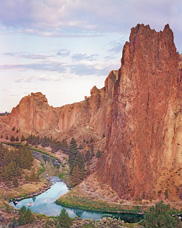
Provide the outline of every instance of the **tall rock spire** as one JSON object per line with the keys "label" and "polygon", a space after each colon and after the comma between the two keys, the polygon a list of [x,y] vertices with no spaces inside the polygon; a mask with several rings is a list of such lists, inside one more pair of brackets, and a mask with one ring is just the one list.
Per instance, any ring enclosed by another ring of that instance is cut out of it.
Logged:
{"label": "tall rock spire", "polygon": [[[172,141],[173,133],[177,135],[177,132],[171,132],[170,128],[174,129],[177,121],[171,113],[179,112],[178,92],[179,76],[179,72],[178,67],[179,59],[173,39],[173,33],[167,24],[163,31],[158,32],[150,29],[149,25],[138,24],[136,27],[131,29],[130,41],[126,43],[123,50],[122,63],[118,82],[116,83],[112,105],[112,110],[108,120],[106,153],[99,165],[98,172],[100,180],[108,183],[122,198],[145,198],[156,197],[156,186],[161,175],[162,170],[166,168],[168,169],[173,168],[172,159],[176,160],[174,165],[181,164],[176,158],[175,146],[177,142]],[[180,142],[182,146],[182,139],[178,139]]]}

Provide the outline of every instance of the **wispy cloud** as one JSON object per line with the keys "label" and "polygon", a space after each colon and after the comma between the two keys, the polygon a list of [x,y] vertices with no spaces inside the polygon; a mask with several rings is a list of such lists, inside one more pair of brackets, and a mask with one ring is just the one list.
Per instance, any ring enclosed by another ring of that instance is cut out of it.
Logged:
{"label": "wispy cloud", "polygon": [[21,64],[10,64],[0,65],[0,70],[28,70],[45,71],[57,72],[61,73],[65,72],[65,67],[62,63],[52,62],[40,62],[40,61],[35,63]]}
{"label": "wispy cloud", "polygon": [[14,57],[23,58],[38,60],[45,60],[49,58],[49,57],[53,57],[50,55],[36,54],[31,54],[21,53],[17,53],[10,52],[6,53],[2,53],[6,56]]}
{"label": "wispy cloud", "polygon": [[60,49],[57,53],[57,55],[64,57],[66,57],[70,55],[70,51],[65,49]]}
{"label": "wispy cloud", "polygon": [[72,56],[72,60],[75,61],[83,61],[81,60],[95,61],[98,56],[99,55],[95,54],[90,55],[79,53],[74,54]]}
{"label": "wispy cloud", "polygon": [[53,75],[42,74],[38,76],[30,75],[29,75],[25,77],[18,77],[15,81],[15,83],[30,83],[34,82],[32,83],[43,82],[49,82],[58,81],[62,80],[62,77],[59,75],[55,75],[57,76]]}
{"label": "wispy cloud", "polygon": [[96,75],[99,76],[107,76],[111,70],[113,66],[112,64],[112,66],[108,64],[109,65],[101,65],[97,64],[99,65],[94,64],[90,65],[92,64],[87,65],[89,64],[85,64],[79,63],[81,64],[71,65],[69,66],[70,70],[70,73],[80,76]]}
{"label": "wispy cloud", "polygon": [[[25,71],[29,72],[28,71],[32,70],[36,72],[35,75],[39,75],[38,76],[31,78],[24,80],[26,79],[18,78],[15,82],[20,82],[24,81],[29,82],[36,80],[41,81],[48,81],[53,79],[53,76],[50,77],[48,74],[48,76],[40,77],[38,72],[36,71],[47,72],[52,72],[54,76],[57,72],[61,77],[62,74],[67,75],[72,74],[70,75],[81,76],[95,75],[99,76],[103,75],[107,76],[109,72],[109,71],[113,69],[113,64],[106,64],[98,63],[90,61],[84,62],[85,61],[74,64],[75,63],[66,63],[50,61],[38,61],[38,62],[22,64],[10,64],[0,65],[0,70],[16,70],[20,72]],[[57,80],[57,76],[55,76],[54,80]]]}
{"label": "wispy cloud", "polygon": [[121,38],[123,39],[119,39],[119,41],[113,41],[108,44],[109,50],[108,48],[109,53],[113,54],[117,54],[122,52],[123,46],[126,41],[128,38],[126,37]]}
{"label": "wispy cloud", "polygon": [[70,30],[72,33],[74,29],[79,29],[80,33],[81,29],[91,31],[119,31],[127,29],[134,26],[139,22],[140,23],[150,24],[157,28],[167,22],[181,31],[181,26],[182,16],[181,12],[182,4],[180,0],[160,0],[162,1],[154,0],[114,0],[102,0],[98,1],[84,0],[85,1],[77,0],[43,0],[1,0],[0,15],[0,21],[3,26],[22,28],[30,33],[40,32],[44,31],[46,36],[52,35],[50,29],[56,30],[56,32],[61,33],[60,28]]}

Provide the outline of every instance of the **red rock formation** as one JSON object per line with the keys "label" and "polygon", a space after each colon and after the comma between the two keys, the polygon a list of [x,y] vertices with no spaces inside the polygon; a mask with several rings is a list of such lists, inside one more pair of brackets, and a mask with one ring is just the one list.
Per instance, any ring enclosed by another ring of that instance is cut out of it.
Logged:
{"label": "red rock formation", "polygon": [[[23,133],[32,134],[51,135],[59,138],[66,136],[81,139],[86,136],[95,136],[98,140],[102,141],[102,135],[106,133],[106,151],[99,162],[97,175],[99,181],[109,184],[118,194],[122,198],[129,199],[159,197],[159,193],[174,187],[170,195],[182,198],[182,180],[179,179],[179,171],[182,166],[182,106],[181,102],[182,94],[182,66],[173,41],[173,33],[167,24],[162,32],[158,32],[151,30],[149,26],[138,25],[131,30],[130,41],[126,43],[123,50],[122,63],[121,69],[110,73],[105,82],[105,87],[101,89],[92,88],[90,97],[86,97],[84,101],[64,106],[60,108],[54,108],[48,105],[47,99],[40,93],[34,93],[22,99],[17,107],[13,109],[10,116],[0,124],[4,128],[10,129],[15,126]],[[173,173],[174,178],[170,180],[171,172]]]}
{"label": "red rock formation", "polygon": [[31,93],[31,95],[29,95],[23,98],[22,99],[17,107],[13,108],[11,114],[9,118],[9,125],[12,127],[16,126],[15,127],[20,129],[23,132],[31,134],[38,134],[50,130],[54,131],[54,130],[57,126],[58,119],[58,115],[57,110],[50,106],[48,104],[46,97],[39,92],[37,93]]}
{"label": "red rock formation", "polygon": [[179,99],[181,95],[181,80],[178,67],[179,59],[173,40],[173,33],[167,24],[162,32],[158,32],[151,30],[149,26],[138,25],[131,29],[130,41],[126,43],[123,50],[122,63],[118,80],[116,81],[113,99],[111,107],[112,111],[108,119],[107,136],[106,148],[107,152],[100,163],[98,172],[100,180],[111,185],[114,190],[123,198],[145,198],[156,197],[155,192],[157,183],[162,172],[166,167],[167,170],[182,166],[182,124],[181,103]]}
{"label": "red rock formation", "polygon": [[112,91],[115,81],[118,76],[118,71],[112,71],[106,80],[105,84],[105,88],[99,89],[95,86],[92,88],[90,97],[86,97],[84,101],[68,105],[58,108],[54,108],[48,105],[48,102],[45,96],[39,92],[37,93],[32,93],[21,100],[17,107],[13,108],[7,122],[7,126],[10,130],[14,127],[24,134],[28,134],[51,135],[58,138],[66,136],[78,138],[84,135],[88,135],[86,138],[90,138],[89,135],[97,134],[95,135],[101,138],[106,132],[106,117],[108,105],[111,101],[112,95]]}
{"label": "red rock formation", "polygon": [[71,128],[76,127],[81,127],[87,129],[92,129],[93,131],[101,136],[106,133],[106,120],[107,112],[109,112],[109,103],[111,102],[112,96],[112,92],[114,85],[115,82],[118,77],[118,71],[111,71],[105,82],[105,87],[99,90],[95,85],[91,90],[91,96],[87,98],[87,96],[84,101],[65,106],[60,113],[58,126],[60,132],[66,132],[71,130]]}

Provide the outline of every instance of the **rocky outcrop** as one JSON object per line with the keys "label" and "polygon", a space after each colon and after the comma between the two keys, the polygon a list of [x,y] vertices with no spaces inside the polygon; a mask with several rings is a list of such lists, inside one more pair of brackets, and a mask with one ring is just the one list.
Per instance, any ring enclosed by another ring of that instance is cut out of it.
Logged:
{"label": "rocky outcrop", "polygon": [[46,97],[40,93],[34,93],[22,99],[17,107],[12,110],[11,115],[7,117],[8,121],[3,121],[2,126],[7,126],[11,129],[13,126],[28,134],[34,134],[51,135],[58,138],[63,136],[74,137],[83,140],[82,136],[91,135],[101,140],[103,135],[106,135],[106,149],[104,154],[101,158],[97,168],[97,177],[99,181],[108,184],[118,193],[119,197],[126,199],[148,198],[158,198],[166,192],[168,192],[172,200],[176,197],[182,199],[182,179],[180,179],[182,163],[182,106],[181,102],[182,94],[182,59],[177,52],[173,39],[173,33],[167,24],[163,31],[157,32],[148,26],[138,25],[131,29],[130,39],[125,44],[121,61],[121,68],[115,71],[111,71],[105,82],[105,88],[99,89],[94,86],[91,91],[91,97],[85,97],[84,101],[64,106],[60,108],[54,108],[48,105]]}
{"label": "rocky outcrop", "polygon": [[[114,83],[112,83],[112,81],[115,81],[115,78],[117,74],[116,72],[112,71],[106,80],[106,87],[99,89],[95,86],[91,89],[91,95],[90,97],[86,97],[84,101],[70,105],[65,106],[64,110],[60,113],[58,127],[61,132],[65,132],[69,131],[72,127],[78,127],[89,128],[93,130],[93,131],[101,136],[106,133],[106,113],[108,105],[112,96],[111,96]],[[107,83],[108,80],[112,80],[109,83]],[[108,89],[108,85],[109,84],[110,87]],[[110,77],[114,79],[109,79]]]}
{"label": "rocky outcrop", "polygon": [[95,86],[92,88],[90,92],[91,96],[89,97],[85,97],[84,101],[64,106],[61,111],[59,117],[58,128],[60,132],[68,132],[73,128],[78,128],[91,129],[97,134],[101,136],[106,133],[106,124],[107,112],[109,112],[109,105],[112,99],[112,93],[114,86],[115,81],[117,80],[119,71],[115,70],[117,71],[111,71],[105,82],[105,87],[101,89],[99,89]]}
{"label": "rocky outcrop", "polygon": [[159,178],[164,170],[169,170],[182,167],[182,136],[181,81],[182,76],[179,71],[179,56],[176,51],[176,48],[173,41],[173,33],[167,24],[163,31],[158,32],[151,30],[149,26],[139,25],[131,29],[130,41],[126,43],[123,50],[122,63],[118,80],[115,84],[113,99],[111,107],[111,114],[108,119],[107,136],[106,148],[108,152],[103,156],[99,166],[98,176],[100,180],[111,185],[121,198],[130,199],[158,197],[156,187],[159,181]]}
{"label": "rocky outcrop", "polygon": [[74,136],[75,129],[81,128],[83,130],[80,134],[91,131],[95,134],[101,137],[106,134],[106,124],[107,110],[111,101],[112,97],[112,93],[113,87],[115,82],[118,77],[118,71],[112,71],[106,80],[104,88],[98,89],[95,85],[91,90],[91,97],[85,97],[85,100],[77,103],[75,103],[58,108],[55,108],[49,105],[45,95],[39,92],[37,93],[33,93],[23,98],[17,106],[13,108],[11,113],[8,117],[7,125],[11,129],[14,127],[24,134],[28,134],[51,135],[58,138],[68,134],[72,137]]}
{"label": "rocky outcrop", "polygon": [[54,108],[48,105],[48,102],[46,98],[42,93],[38,92],[39,93],[30,93],[32,94],[25,97],[24,97],[16,107],[12,109],[12,111],[9,117],[9,124],[11,127],[15,127],[23,132],[30,134],[37,134],[45,132],[52,131],[56,128],[58,120],[58,116],[59,112]]}

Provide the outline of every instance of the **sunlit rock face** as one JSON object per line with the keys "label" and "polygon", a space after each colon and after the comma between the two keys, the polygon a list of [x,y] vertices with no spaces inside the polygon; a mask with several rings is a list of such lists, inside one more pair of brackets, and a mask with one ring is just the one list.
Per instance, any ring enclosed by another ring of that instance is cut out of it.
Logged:
{"label": "sunlit rock face", "polygon": [[54,108],[48,105],[48,102],[46,98],[42,93],[38,92],[39,93],[31,93],[31,95],[29,95],[23,98],[22,99],[18,105],[14,108],[12,110],[9,121],[10,126],[13,127],[19,128],[22,132],[25,132],[31,134],[36,134],[53,129],[56,127],[58,120],[58,114]]}
{"label": "sunlit rock face", "polygon": [[167,24],[163,31],[157,32],[148,26],[139,25],[131,29],[130,39],[125,44],[121,61],[121,68],[115,71],[111,71],[106,79],[104,88],[100,89],[94,86],[91,90],[91,95],[80,102],[57,108],[48,105],[46,97],[40,93],[32,93],[22,99],[17,107],[13,108],[11,115],[0,121],[0,132],[12,132],[11,129],[15,126],[22,133],[53,136],[59,139],[74,137],[81,142],[86,138],[95,137],[97,141],[102,141],[102,149],[105,145],[105,139],[103,142],[103,135],[106,135],[106,143],[105,152],[100,159],[97,168],[97,177],[99,181],[109,185],[118,193],[119,197],[126,199],[149,198],[163,198],[167,190],[169,199],[175,200],[182,199],[182,88],[182,57],[177,53],[173,38],[173,33]]}
{"label": "sunlit rock face", "polygon": [[[166,172],[182,167],[182,111],[181,86],[182,74],[179,69],[179,55],[176,51],[175,45],[173,41],[173,33],[167,24],[163,31],[157,32],[149,27],[142,24],[131,29],[130,40],[126,42],[123,51],[122,61],[119,77],[115,84],[113,97],[110,114],[107,120],[107,133],[106,152],[99,164],[98,169],[98,177],[100,181],[107,183],[118,193],[121,198],[130,199],[158,197],[159,185],[164,171]],[[179,186],[182,183],[175,183]],[[176,195],[179,191],[176,188]]]}
{"label": "sunlit rock face", "polygon": [[117,80],[119,71],[111,71],[106,79],[104,88],[99,89],[95,86],[90,90],[91,97],[85,97],[84,101],[63,106],[59,108],[55,108],[49,105],[47,99],[43,94],[39,92],[31,94],[22,98],[20,102],[16,107],[12,109],[11,115],[9,116],[7,125],[11,128],[15,127],[23,133],[30,134],[50,135],[58,137],[61,137],[68,133],[71,137],[77,137],[74,133],[78,131],[74,129],[80,129],[80,134],[84,135],[85,133],[90,134],[89,132],[92,132],[91,135],[94,134],[101,137],[106,134],[106,122],[107,116],[109,112],[109,105],[112,99],[112,93],[115,81]]}
{"label": "sunlit rock face", "polygon": [[109,112],[110,114],[110,104],[112,100],[113,94],[113,90],[115,82],[118,78],[118,75],[119,71],[115,70],[117,71],[111,71],[105,81],[105,87],[101,89],[99,89],[95,86],[92,88],[90,92],[91,96],[89,97],[85,97],[85,100],[81,102],[72,104],[70,105],[66,105],[60,113],[58,127],[61,132],[65,132],[69,131],[72,127],[76,127],[89,128],[93,130],[93,131],[101,136],[106,134],[107,116]]}

